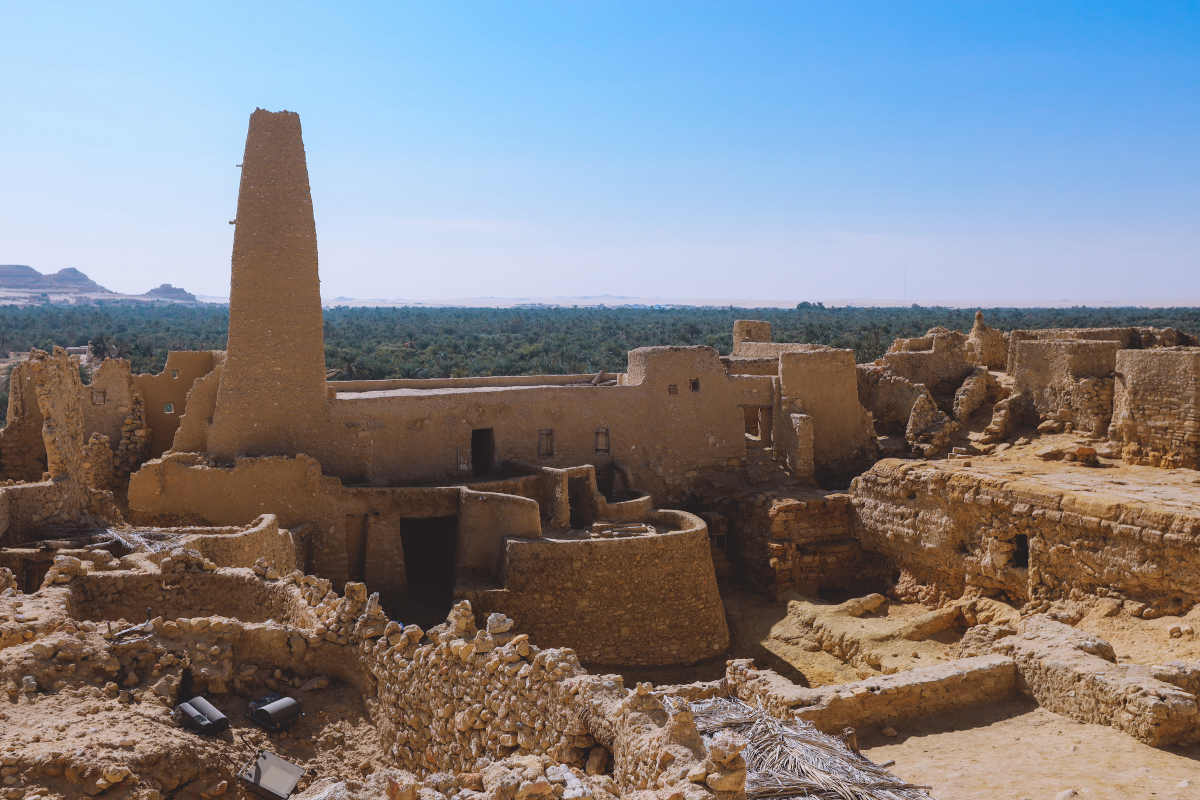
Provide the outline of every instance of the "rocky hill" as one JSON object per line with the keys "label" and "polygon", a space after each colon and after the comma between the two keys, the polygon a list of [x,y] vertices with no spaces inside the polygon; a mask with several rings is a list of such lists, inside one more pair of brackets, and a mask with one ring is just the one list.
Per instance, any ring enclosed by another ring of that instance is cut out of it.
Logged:
{"label": "rocky hill", "polygon": [[143,296],[154,299],[166,300],[189,303],[197,303],[198,301],[195,295],[181,288],[168,283],[165,283],[145,293]]}
{"label": "rocky hill", "polygon": [[28,265],[0,265],[0,289],[10,289],[37,292],[73,292],[114,294],[111,291],[93,281],[85,274],[74,268],[64,268],[53,274],[43,274]]}
{"label": "rocky hill", "polygon": [[68,267],[51,274],[44,274],[27,265],[0,265],[0,305],[34,305],[44,303],[87,303],[99,301],[119,301],[191,303],[199,302],[194,295],[181,288],[168,284],[163,284],[141,295],[128,295],[114,292],[90,279],[86,274],[77,269]]}

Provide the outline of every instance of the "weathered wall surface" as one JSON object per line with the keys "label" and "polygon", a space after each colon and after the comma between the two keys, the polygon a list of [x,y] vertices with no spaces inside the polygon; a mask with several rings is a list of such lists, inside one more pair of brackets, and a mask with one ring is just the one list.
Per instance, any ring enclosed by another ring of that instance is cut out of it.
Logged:
{"label": "weathered wall surface", "polygon": [[853,351],[828,348],[806,352],[787,353],[780,356],[779,403],[775,419],[786,419],[785,414],[802,413],[812,418],[813,432],[813,457],[815,472],[819,480],[835,482],[856,474],[873,462],[877,453],[876,436],[870,415],[859,402],[856,370]]}
{"label": "weathered wall surface", "polygon": [[1007,363],[1008,335],[985,324],[982,311],[977,311],[972,329],[968,334],[967,343],[967,349],[968,355],[975,364],[981,365],[990,370],[1005,370]]}
{"label": "weathered wall surface", "polygon": [[1015,343],[1015,354],[1013,361],[1014,393],[1028,397],[1039,419],[1070,423],[1077,429],[1093,433],[1107,432],[1113,405],[1113,375],[1119,342],[1104,340],[1022,340]]}
{"label": "weathered wall surface", "polygon": [[998,703],[1016,694],[1017,674],[1013,659],[1000,655],[986,655],[867,679],[843,685],[809,688],[793,684],[772,671],[754,669],[749,659],[728,661],[726,683],[731,693],[779,718],[799,717],[828,733],[839,734],[847,727],[858,728],[883,724],[892,725],[972,707]]}
{"label": "weathered wall surface", "polygon": [[729,645],[729,635],[713,569],[707,531],[703,521],[685,512],[659,512],[652,521],[687,528],[673,532],[614,539],[558,540],[508,540],[505,556],[505,590],[479,592],[470,598],[481,611],[499,610],[515,619],[519,627],[543,642],[571,645],[585,662],[601,664],[657,665],[694,663],[720,654]]}
{"label": "weathered wall surface", "polygon": [[[851,488],[854,535],[866,550],[881,554],[925,588],[919,595],[927,599],[961,596],[968,587],[1021,604],[1030,599],[1078,598],[1086,595],[1123,597],[1141,601],[1162,613],[1183,611],[1200,601],[1200,513],[1089,492],[1064,491],[1034,477],[1021,479],[953,469],[944,462],[909,462],[887,459],[854,480]],[[1027,565],[1022,565],[1022,553],[1027,551]]]}
{"label": "weathered wall surface", "polygon": [[815,489],[799,498],[794,491],[783,495],[769,492],[749,494],[718,505],[719,510],[730,522],[730,558],[741,566],[741,573],[755,589],[777,598],[792,590],[812,597],[824,590],[855,589],[865,591],[873,582],[886,583],[880,566],[865,555],[851,533],[850,496],[844,493],[824,493]]}
{"label": "weathered wall surface", "polygon": [[163,371],[157,374],[140,374],[134,377],[136,388],[141,393],[145,403],[146,422],[152,432],[147,457],[154,459],[170,448],[181,419],[186,412],[189,392],[197,381],[210,373],[223,354],[210,351],[169,351]]}
{"label": "weathered wall surface", "polygon": [[1009,347],[1006,370],[1013,372],[1019,342],[1031,340],[1074,340],[1113,341],[1119,343],[1119,349],[1139,349],[1193,345],[1199,344],[1195,337],[1173,328],[1133,327],[1118,328],[1076,328],[1072,329],[1056,328],[1011,331],[1009,335]]}
{"label": "weathered wall surface", "polygon": [[46,453],[42,438],[43,418],[37,402],[32,369],[28,362],[21,362],[11,369],[6,425],[0,432],[0,467],[3,480],[39,481],[46,469]]}
{"label": "weathered wall surface", "polygon": [[314,432],[324,431],[327,417],[322,317],[318,275],[316,234],[299,116],[292,112],[271,113],[258,108],[251,116],[243,161],[233,248],[227,357],[208,440],[209,451],[226,460],[245,455],[269,455],[305,452]]}
{"label": "weathered wall surface", "polygon": [[1129,462],[1159,466],[1200,468],[1200,347],[1179,349],[1123,350],[1116,354],[1116,384],[1112,419],[1108,437],[1121,446],[1123,458]]}
{"label": "weathered wall surface", "polygon": [[359,484],[390,485],[419,480],[461,481],[472,476],[472,431],[491,429],[497,460],[512,460],[553,467],[618,464],[628,472],[635,485],[667,503],[684,492],[698,469],[734,469],[745,456],[743,405],[760,405],[770,390],[766,378],[728,376],[712,348],[644,348],[630,352],[629,371],[618,386],[573,385],[424,389],[339,392],[331,407],[333,426],[326,429],[324,441],[307,452],[319,459],[327,472]]}
{"label": "weathered wall surface", "polygon": [[885,355],[876,362],[914,383],[924,384],[928,390],[936,396],[952,395],[956,388],[975,366],[974,360],[968,356],[966,336],[960,332],[939,328],[931,329],[924,337],[896,340]]}

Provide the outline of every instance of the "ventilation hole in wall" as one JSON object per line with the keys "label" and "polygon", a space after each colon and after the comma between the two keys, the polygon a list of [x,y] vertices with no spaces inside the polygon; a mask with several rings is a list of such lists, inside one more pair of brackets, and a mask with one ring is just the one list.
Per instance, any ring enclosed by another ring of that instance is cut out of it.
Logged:
{"label": "ventilation hole in wall", "polygon": [[163,413],[168,414],[174,414],[174,407],[173,403],[165,403],[163,409]]}
{"label": "ventilation hole in wall", "polygon": [[907,499],[911,501],[916,500],[917,496],[918,495],[914,492],[909,492],[907,495]]}
{"label": "ventilation hole in wall", "polygon": [[1015,549],[1012,556],[1012,566],[1018,568],[1028,568],[1029,564],[1029,545],[1028,536],[1024,534],[1018,534],[1014,540]]}
{"label": "ventilation hole in wall", "polygon": [[92,399],[93,405],[105,405],[106,401],[106,390],[92,390]]}
{"label": "ventilation hole in wall", "polygon": [[693,378],[689,380],[689,388],[691,392],[700,392],[700,382],[698,378]]}
{"label": "ventilation hole in wall", "polygon": [[667,387],[667,391],[669,395],[678,395],[678,388],[677,384],[669,384]]}

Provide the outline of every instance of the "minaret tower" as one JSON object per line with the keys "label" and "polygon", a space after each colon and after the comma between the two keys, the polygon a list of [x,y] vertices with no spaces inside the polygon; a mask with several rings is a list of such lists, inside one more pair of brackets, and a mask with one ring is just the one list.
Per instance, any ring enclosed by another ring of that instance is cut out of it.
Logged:
{"label": "minaret tower", "polygon": [[227,359],[222,374],[207,445],[211,454],[228,460],[238,456],[293,455],[322,440],[327,421],[323,326],[314,217],[299,115],[288,110],[275,113],[258,109],[251,114],[242,167],[233,246]]}

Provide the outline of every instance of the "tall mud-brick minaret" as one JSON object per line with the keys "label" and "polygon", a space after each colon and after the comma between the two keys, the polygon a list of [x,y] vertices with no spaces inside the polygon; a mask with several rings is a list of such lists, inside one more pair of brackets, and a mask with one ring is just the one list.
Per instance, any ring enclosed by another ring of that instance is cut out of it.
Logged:
{"label": "tall mud-brick minaret", "polygon": [[223,459],[245,456],[296,454],[321,441],[327,421],[323,327],[314,218],[299,115],[288,111],[274,113],[259,109],[251,115],[242,167],[233,249],[227,358],[222,374],[208,440],[209,453]]}

